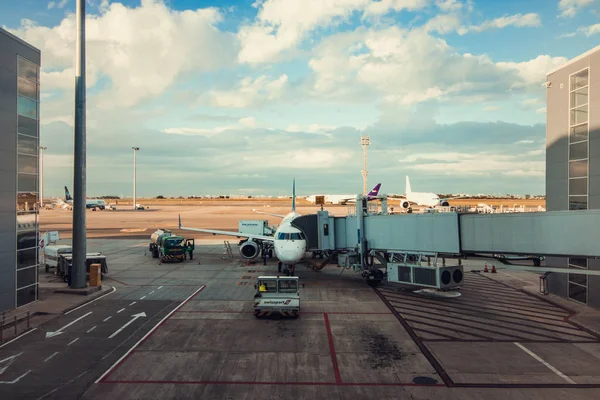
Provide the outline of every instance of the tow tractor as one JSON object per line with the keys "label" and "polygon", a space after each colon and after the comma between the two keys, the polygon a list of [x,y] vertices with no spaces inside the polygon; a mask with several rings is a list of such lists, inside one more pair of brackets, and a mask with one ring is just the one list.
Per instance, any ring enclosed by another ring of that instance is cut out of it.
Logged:
{"label": "tow tractor", "polygon": [[299,282],[299,277],[258,276],[258,281],[254,288],[258,290],[254,296],[254,315],[257,317],[267,317],[276,314],[287,317],[298,317],[300,309]]}

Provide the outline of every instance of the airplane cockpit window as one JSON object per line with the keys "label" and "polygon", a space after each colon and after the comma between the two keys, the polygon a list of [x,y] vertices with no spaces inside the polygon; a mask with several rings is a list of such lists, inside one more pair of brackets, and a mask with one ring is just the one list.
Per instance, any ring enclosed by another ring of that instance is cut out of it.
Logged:
{"label": "airplane cockpit window", "polygon": [[290,239],[293,240],[302,240],[303,238],[301,233],[291,233],[290,235]]}
{"label": "airplane cockpit window", "polygon": [[279,232],[277,238],[279,240],[285,240],[289,238],[287,236],[288,234],[281,232]]}

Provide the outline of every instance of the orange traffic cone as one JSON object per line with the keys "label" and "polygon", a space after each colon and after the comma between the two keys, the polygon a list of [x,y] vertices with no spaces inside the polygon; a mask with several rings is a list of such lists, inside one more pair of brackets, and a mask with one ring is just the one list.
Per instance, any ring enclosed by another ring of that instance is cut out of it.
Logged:
{"label": "orange traffic cone", "polygon": [[487,273],[489,272],[488,268],[487,263],[485,263],[484,272]]}
{"label": "orange traffic cone", "polygon": [[496,273],[497,271],[496,272],[496,268],[493,264],[492,267],[491,273]]}

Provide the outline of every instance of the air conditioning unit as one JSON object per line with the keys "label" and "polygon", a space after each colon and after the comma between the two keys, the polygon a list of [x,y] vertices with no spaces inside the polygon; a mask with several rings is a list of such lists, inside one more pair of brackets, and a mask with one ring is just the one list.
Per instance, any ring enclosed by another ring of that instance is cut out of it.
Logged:
{"label": "air conditioning unit", "polygon": [[387,266],[388,281],[410,285],[440,289],[449,289],[458,287],[463,284],[463,266],[454,266],[436,267],[395,263],[388,263]]}

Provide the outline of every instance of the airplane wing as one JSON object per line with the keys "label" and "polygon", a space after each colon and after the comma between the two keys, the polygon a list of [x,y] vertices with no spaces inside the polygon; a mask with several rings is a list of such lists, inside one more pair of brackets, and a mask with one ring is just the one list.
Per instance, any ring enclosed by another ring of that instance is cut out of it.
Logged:
{"label": "airplane wing", "polygon": [[285,215],[271,213],[260,211],[256,211],[258,210],[253,209],[253,211],[259,214],[264,214],[273,216],[283,218],[285,218]]}
{"label": "airplane wing", "polygon": [[201,232],[210,233],[214,235],[218,235],[235,236],[239,238],[243,237],[251,239],[256,239],[265,241],[269,241],[271,242],[275,240],[274,236],[270,236],[251,234],[238,232],[215,230],[209,229],[197,228],[183,227],[181,223],[181,219],[179,215],[179,229],[186,230]]}

